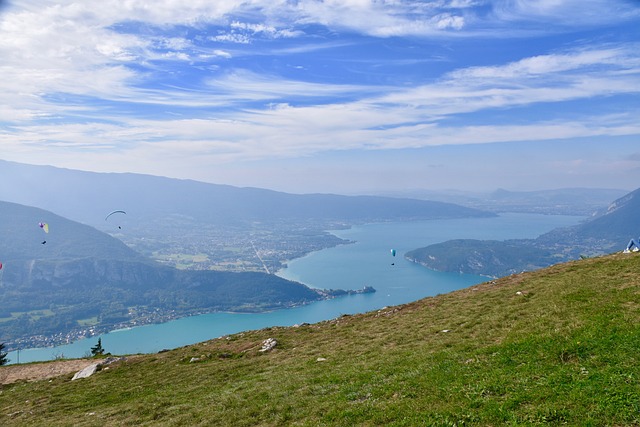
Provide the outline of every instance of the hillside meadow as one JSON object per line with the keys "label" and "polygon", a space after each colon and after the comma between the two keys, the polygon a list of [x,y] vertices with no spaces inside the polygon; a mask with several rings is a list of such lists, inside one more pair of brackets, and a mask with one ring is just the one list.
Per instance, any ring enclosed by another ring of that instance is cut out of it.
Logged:
{"label": "hillside meadow", "polygon": [[[618,254],[556,265],[542,270],[505,277],[451,293],[359,315],[344,316],[317,324],[249,331],[161,353],[132,357],[108,366],[88,378],[71,381],[72,374],[36,381],[21,381],[2,386],[0,393],[0,424],[4,426],[512,426],[542,425],[597,426],[640,426],[640,254]],[[271,338],[278,344],[270,351],[261,351],[264,341]]]}

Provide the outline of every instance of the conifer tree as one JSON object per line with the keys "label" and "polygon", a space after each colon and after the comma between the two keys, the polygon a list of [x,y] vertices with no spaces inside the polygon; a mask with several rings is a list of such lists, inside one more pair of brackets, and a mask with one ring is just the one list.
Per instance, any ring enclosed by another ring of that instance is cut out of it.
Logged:
{"label": "conifer tree", "polygon": [[99,338],[97,344],[91,348],[91,353],[93,356],[102,355],[104,352],[104,350],[101,343],[101,338]]}
{"label": "conifer tree", "polygon": [[7,357],[8,352],[3,352],[5,345],[4,343],[0,343],[0,366],[7,364],[10,360]]}

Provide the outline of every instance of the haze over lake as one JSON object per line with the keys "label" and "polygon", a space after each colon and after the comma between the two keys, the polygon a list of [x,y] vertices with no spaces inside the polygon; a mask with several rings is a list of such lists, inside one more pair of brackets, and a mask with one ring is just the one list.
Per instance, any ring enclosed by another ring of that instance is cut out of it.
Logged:
{"label": "haze over lake", "polygon": [[[277,273],[281,276],[316,288],[359,289],[365,286],[373,286],[377,293],[353,295],[310,304],[305,306],[259,314],[215,313],[188,317],[161,324],[151,325],[116,331],[58,347],[23,350],[9,353],[10,363],[50,360],[57,357],[74,358],[85,356],[100,337],[105,351],[115,354],[151,353],[203,341],[232,333],[271,326],[289,326],[306,322],[312,323],[337,317],[343,314],[351,314],[375,310],[388,306],[401,304],[471,286],[488,279],[482,276],[436,272],[405,260],[403,254],[412,249],[452,239],[489,239],[534,238],[553,229],[577,224],[584,217],[529,214],[503,214],[498,217],[367,224],[343,230],[331,231],[336,235],[353,243],[316,252],[290,262],[287,268]],[[390,249],[396,249],[397,255],[393,257]]]}

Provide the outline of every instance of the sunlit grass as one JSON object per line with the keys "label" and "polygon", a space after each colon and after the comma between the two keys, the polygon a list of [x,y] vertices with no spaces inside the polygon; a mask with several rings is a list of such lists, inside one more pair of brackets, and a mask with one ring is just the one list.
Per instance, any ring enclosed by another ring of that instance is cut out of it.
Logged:
{"label": "sunlit grass", "polygon": [[186,269],[191,268],[195,265],[204,263],[210,260],[209,259],[208,255],[203,253],[195,254],[189,254],[175,253],[169,254],[154,252],[151,258],[162,263],[169,263],[179,269]]}
{"label": "sunlit grass", "polygon": [[[70,377],[4,386],[0,398],[0,421],[2,425],[201,426],[267,426],[288,425],[311,426],[389,426],[538,425],[615,426],[640,424],[640,365],[637,354],[640,347],[640,256],[622,254],[561,265],[537,272],[512,276],[444,295],[360,315],[346,316],[317,324],[246,332],[158,354],[142,356],[106,369],[87,379],[70,382]],[[279,342],[273,351],[262,353],[259,346],[268,337]]]}

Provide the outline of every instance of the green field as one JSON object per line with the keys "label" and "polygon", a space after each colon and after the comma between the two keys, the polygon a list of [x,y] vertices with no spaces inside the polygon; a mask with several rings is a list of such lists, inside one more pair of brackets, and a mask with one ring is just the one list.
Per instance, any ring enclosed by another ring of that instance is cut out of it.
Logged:
{"label": "green field", "polygon": [[[71,375],[44,381],[5,385],[0,392],[0,423],[5,426],[466,426],[640,426],[640,254],[617,254],[605,257],[586,259],[541,270],[512,276],[413,303],[309,325],[251,331],[166,352],[129,359],[81,380],[70,382]],[[260,346],[268,337],[278,341],[273,351],[260,352]]]}
{"label": "green field", "polygon": [[203,253],[197,254],[166,254],[154,253],[152,258],[162,263],[169,263],[179,269],[187,269],[197,264],[203,263],[209,261],[208,255]]}

